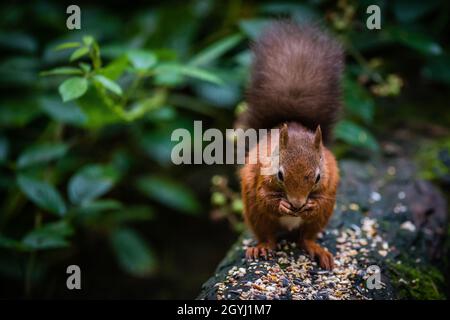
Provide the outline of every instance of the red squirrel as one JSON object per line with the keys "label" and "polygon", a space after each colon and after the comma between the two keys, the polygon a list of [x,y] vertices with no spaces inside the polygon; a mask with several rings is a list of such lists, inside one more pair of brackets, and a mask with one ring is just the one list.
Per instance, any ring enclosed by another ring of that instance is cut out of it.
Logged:
{"label": "red squirrel", "polygon": [[[280,21],[272,24],[252,46],[254,61],[252,66],[250,83],[247,92],[247,108],[238,119],[238,125],[244,128],[265,129],[278,128],[279,166],[273,175],[261,175],[261,161],[254,164],[246,163],[240,171],[241,184],[245,222],[256,237],[257,245],[247,249],[245,256],[249,259],[267,256],[276,247],[277,235],[281,232],[287,232],[294,236],[298,245],[302,248],[325,269],[331,270],[334,265],[333,255],[316,242],[317,234],[323,230],[333,212],[339,178],[338,167],[334,156],[324,144],[329,141],[331,131],[341,108],[341,95],[340,82],[343,69],[343,51],[341,45],[317,26],[301,26],[289,21]],[[248,152],[257,152],[257,145]]]}

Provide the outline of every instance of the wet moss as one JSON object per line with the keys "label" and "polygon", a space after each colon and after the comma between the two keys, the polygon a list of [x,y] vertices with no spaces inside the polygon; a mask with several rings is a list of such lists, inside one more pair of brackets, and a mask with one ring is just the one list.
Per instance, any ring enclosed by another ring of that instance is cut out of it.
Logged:
{"label": "wet moss", "polygon": [[444,176],[450,174],[450,169],[444,162],[442,158],[444,156],[450,152],[450,138],[445,138],[435,141],[431,141],[423,145],[418,151],[416,155],[416,161],[419,165],[419,176],[424,179],[429,180],[440,180]]}
{"label": "wet moss", "polygon": [[430,265],[424,266],[420,266],[412,261],[402,260],[401,264],[390,262],[388,265],[391,272],[392,279],[392,284],[396,287],[398,298],[403,299],[426,300],[439,300],[446,299],[443,288],[444,286],[444,278],[442,273],[436,268]]}
{"label": "wet moss", "polygon": [[445,278],[445,282],[446,286],[445,290],[447,297],[450,297],[450,226],[448,226],[447,229],[447,233],[445,242],[444,247],[443,268],[444,271],[445,269],[445,275],[444,273]]}

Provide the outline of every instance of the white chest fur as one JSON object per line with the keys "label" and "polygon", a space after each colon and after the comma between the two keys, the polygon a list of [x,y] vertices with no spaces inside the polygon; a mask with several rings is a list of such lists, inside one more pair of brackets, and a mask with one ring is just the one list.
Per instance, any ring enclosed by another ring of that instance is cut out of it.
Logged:
{"label": "white chest fur", "polygon": [[291,231],[299,227],[303,222],[302,218],[300,217],[293,217],[288,216],[284,217],[280,217],[279,220],[281,226],[285,228],[289,231]]}

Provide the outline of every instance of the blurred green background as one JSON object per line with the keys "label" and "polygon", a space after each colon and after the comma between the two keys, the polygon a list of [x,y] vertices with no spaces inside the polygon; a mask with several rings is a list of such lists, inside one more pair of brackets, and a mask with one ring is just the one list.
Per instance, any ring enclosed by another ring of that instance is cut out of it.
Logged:
{"label": "blurred green background", "polygon": [[[298,22],[319,21],[345,44],[347,66],[343,82],[345,108],[343,118],[336,127],[333,150],[339,158],[369,159],[380,155],[413,151],[410,155],[417,158],[422,176],[437,182],[448,195],[450,182],[450,110],[450,60],[449,31],[450,3],[444,0],[412,1],[166,1],[162,2],[78,1],[81,11],[81,30],[69,31],[66,27],[66,3],[59,1],[10,2],[1,4],[0,39],[0,198],[0,298],[193,298],[243,228],[235,166],[174,166],[170,159],[172,145],[170,135],[175,128],[193,128],[193,120],[203,120],[204,127],[231,128],[236,114],[245,108],[244,92],[252,57],[248,45],[272,19],[289,17]],[[66,290],[66,266],[78,264],[82,271],[82,291]],[[382,30],[369,30],[365,27],[367,6],[375,3],[381,7]],[[410,137],[411,144],[396,145],[394,137],[400,131]]]}

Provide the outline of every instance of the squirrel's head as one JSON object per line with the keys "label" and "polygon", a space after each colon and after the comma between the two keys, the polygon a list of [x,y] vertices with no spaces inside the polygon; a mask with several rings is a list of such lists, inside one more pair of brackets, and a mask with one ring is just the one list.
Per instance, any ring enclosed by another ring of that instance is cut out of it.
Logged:
{"label": "squirrel's head", "polygon": [[300,209],[306,202],[311,194],[318,189],[323,179],[323,155],[322,133],[319,125],[313,133],[295,123],[290,124],[283,124],[280,131],[280,143],[279,147],[280,157],[279,161],[280,165],[276,174],[276,178],[284,192],[285,197],[291,204],[295,208]]}

